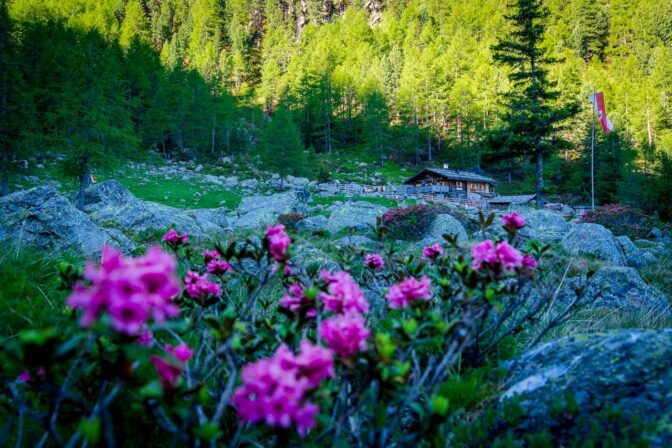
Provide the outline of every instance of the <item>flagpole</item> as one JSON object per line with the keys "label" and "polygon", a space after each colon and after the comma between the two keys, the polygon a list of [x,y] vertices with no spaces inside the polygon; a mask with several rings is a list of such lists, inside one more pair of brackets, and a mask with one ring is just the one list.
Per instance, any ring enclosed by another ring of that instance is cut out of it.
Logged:
{"label": "flagpole", "polygon": [[[591,145],[591,202],[592,210],[595,211],[595,195],[594,172],[594,157],[595,135],[595,104],[592,104],[592,122]],[[597,101],[596,96],[595,88],[593,88],[593,101]]]}

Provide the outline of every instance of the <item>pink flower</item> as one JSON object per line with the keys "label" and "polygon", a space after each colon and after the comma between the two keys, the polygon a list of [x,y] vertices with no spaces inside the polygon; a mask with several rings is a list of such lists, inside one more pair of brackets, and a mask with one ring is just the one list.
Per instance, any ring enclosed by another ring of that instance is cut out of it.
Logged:
{"label": "pink flower", "polygon": [[486,240],[472,247],[472,268],[478,270],[482,269],[485,264],[493,264],[497,262],[497,255],[495,251],[495,247],[494,243],[490,240]]}
{"label": "pink flower", "polygon": [[525,226],[525,218],[517,213],[516,211],[511,212],[513,213],[507,214],[502,216],[503,226],[508,229],[519,230]]}
{"label": "pink flower", "polygon": [[130,335],[136,335],[144,328],[147,321],[151,318],[160,323],[171,317],[179,316],[179,308],[171,301],[179,292],[179,282],[175,274],[177,262],[173,256],[165,253],[158,247],[151,247],[145,255],[137,258],[124,258],[118,250],[105,246],[102,251],[102,260],[98,268],[90,262],[85,266],[84,277],[90,285],[86,286],[81,283],[76,284],[66,303],[70,307],[83,310],[81,321],[81,325],[87,327],[92,325],[101,313],[107,311],[111,318],[112,326],[116,331]]}
{"label": "pink flower", "polygon": [[28,370],[24,370],[19,374],[18,379],[19,382],[26,383],[32,380],[32,376],[30,372]]}
{"label": "pink flower", "polygon": [[410,277],[405,278],[403,281],[390,287],[385,296],[391,309],[405,308],[413,304],[416,300],[431,301],[432,289],[432,285],[430,279],[424,274],[420,280]]}
{"label": "pink flower", "polygon": [[221,256],[217,250],[205,250],[203,254],[205,264],[207,265],[213,260],[218,260],[222,257]]}
{"label": "pink flower", "polygon": [[138,344],[142,345],[147,346],[151,345],[153,341],[153,333],[149,330],[145,330],[138,335],[137,340]]}
{"label": "pink flower", "polygon": [[276,261],[281,263],[286,261],[287,257],[287,250],[291,242],[291,240],[285,231],[285,225],[279,224],[275,226],[268,226],[265,236],[269,244],[269,250],[271,254]]}
{"label": "pink flower", "polygon": [[222,275],[232,270],[231,264],[226,261],[219,260],[215,259],[211,259],[207,264],[207,272],[216,275]]}
{"label": "pink flower", "polygon": [[323,269],[320,273],[321,278],[327,285],[327,292],[320,292],[318,297],[323,304],[326,310],[336,313],[342,313],[350,311],[356,311],[360,313],[367,313],[369,309],[368,302],[360,288],[348,273],[344,271],[337,272],[333,274]]}
{"label": "pink flower", "polygon": [[325,339],[330,349],[339,356],[346,359],[352,357],[357,353],[367,350],[367,340],[370,334],[369,330],[366,326],[363,316],[354,312],[350,313],[336,316],[323,321],[320,330],[321,337]]}
{"label": "pink flower", "polygon": [[163,358],[155,355],[150,356],[150,360],[154,365],[156,369],[163,389],[168,390],[175,388],[178,380],[183,371],[183,367],[170,362]]}
{"label": "pink flower", "polygon": [[309,391],[318,387],[322,379],[333,376],[333,360],[330,352],[305,340],[301,340],[300,354],[296,356],[285,346],[280,346],[272,358],[263,359],[245,366],[241,375],[242,385],[234,392],[233,403],[238,413],[243,420],[251,422],[265,422],[268,426],[287,428],[295,426],[301,436],[315,425],[315,416],[319,411],[319,407],[308,400],[306,396]]}
{"label": "pink flower", "polygon": [[526,253],[523,257],[522,262],[522,267],[526,269],[530,269],[531,270],[536,268],[537,266],[537,262],[531,255],[527,254]]}
{"label": "pink flower", "polygon": [[193,356],[193,352],[186,343],[180,343],[178,346],[174,347],[167,343],[164,348],[165,352],[171,355],[181,362],[185,363]]}
{"label": "pink flower", "polygon": [[522,267],[523,257],[521,253],[516,249],[505,241],[501,241],[503,242],[498,243],[495,250],[499,261],[505,270],[513,270]]}
{"label": "pink flower", "polygon": [[309,299],[305,296],[304,291],[300,284],[296,282],[290,286],[282,297],[278,302],[280,306],[287,308],[296,314],[311,318],[316,316],[315,302]]}
{"label": "pink flower", "polygon": [[172,246],[177,247],[183,245],[187,243],[188,237],[187,233],[182,233],[180,236],[175,229],[171,229],[163,236],[162,241]]}
{"label": "pink flower", "polygon": [[437,243],[430,246],[423,247],[422,258],[427,260],[429,259],[433,259],[432,260],[442,255],[443,254],[443,250],[440,245],[440,244]]}
{"label": "pink flower", "polygon": [[384,267],[384,260],[380,254],[375,253],[373,254],[369,254],[365,256],[364,265],[368,268],[375,271],[378,270],[382,270]]}
{"label": "pink flower", "polygon": [[221,288],[219,284],[211,282],[207,279],[207,275],[201,275],[193,271],[188,271],[184,281],[187,294],[191,299],[202,299],[206,298],[210,295],[219,296],[221,295]]}

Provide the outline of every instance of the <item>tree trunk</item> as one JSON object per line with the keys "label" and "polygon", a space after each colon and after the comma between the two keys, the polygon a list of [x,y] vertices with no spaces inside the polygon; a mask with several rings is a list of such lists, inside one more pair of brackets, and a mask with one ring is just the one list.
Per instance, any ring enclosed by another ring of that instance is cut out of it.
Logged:
{"label": "tree trunk", "polygon": [[168,160],[168,157],[166,149],[165,138],[165,133],[163,130],[161,133],[162,145],[162,149],[165,161],[166,160]]}
{"label": "tree trunk", "polygon": [[10,161],[9,156],[6,151],[2,151],[2,156],[0,160],[0,171],[1,169],[0,177],[1,175],[0,184],[0,196],[4,197],[8,195],[10,191],[9,188],[9,171]]}
{"label": "tree trunk", "polygon": [[85,156],[81,156],[79,162],[79,190],[78,195],[77,208],[82,211],[84,210],[85,196],[85,191],[87,187],[89,182],[90,174],[88,164],[88,158]]}
{"label": "tree trunk", "polygon": [[537,149],[535,156],[536,156],[536,186],[535,190],[536,198],[536,204],[537,208],[541,209],[544,205],[543,192],[544,185],[543,172],[543,153]]}

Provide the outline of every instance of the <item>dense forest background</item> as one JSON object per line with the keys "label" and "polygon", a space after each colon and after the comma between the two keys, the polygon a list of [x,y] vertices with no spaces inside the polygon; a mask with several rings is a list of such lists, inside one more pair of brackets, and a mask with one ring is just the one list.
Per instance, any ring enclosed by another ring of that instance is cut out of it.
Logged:
{"label": "dense forest background", "polygon": [[[37,152],[66,154],[73,173],[82,175],[81,163],[100,165],[135,157],[151,147],[170,158],[188,152],[201,157],[257,157],[276,166],[300,172],[305,165],[335,152],[368,151],[380,160],[411,164],[446,163],[455,168],[480,169],[528,190],[534,182],[534,166],[523,156],[512,154],[493,137],[507,128],[504,97],[512,89],[507,66],[495,63],[492,48],[509,30],[506,1],[489,0],[0,0],[0,134],[4,167],[24,154]],[[557,150],[546,163],[546,191],[570,201],[585,201],[590,191],[591,108],[587,96],[595,90],[605,92],[608,114],[616,130],[605,136],[598,123],[596,149],[597,196],[600,203],[626,202],[670,218],[672,189],[672,0],[545,0],[549,12],[543,49],[559,61],[549,66],[549,78],[557,84],[558,104],[579,104],[580,110],[559,130]]]}

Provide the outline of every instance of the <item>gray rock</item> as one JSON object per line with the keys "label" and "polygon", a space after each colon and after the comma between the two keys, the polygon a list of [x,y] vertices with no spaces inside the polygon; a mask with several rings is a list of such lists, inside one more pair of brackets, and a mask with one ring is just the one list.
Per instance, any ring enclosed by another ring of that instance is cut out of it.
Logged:
{"label": "gray rock", "polygon": [[352,235],[350,236],[346,236],[334,241],[334,244],[339,245],[347,245],[356,247],[360,246],[364,246],[376,244],[375,241],[365,236],[359,235]]}
{"label": "gray rock", "polygon": [[233,227],[237,229],[249,229],[258,227],[269,224],[274,224],[280,214],[288,213],[294,211],[304,211],[303,207],[296,193],[292,191],[266,196],[251,196],[243,198],[237,210],[229,214],[229,218],[232,222]]}
{"label": "gray rock", "polygon": [[300,229],[322,229],[326,228],[328,224],[328,220],[325,216],[320,215],[309,217],[299,222],[297,228]]}
{"label": "gray rock", "polygon": [[[653,446],[672,446],[672,329],[658,331],[630,330],[566,337],[554,340],[523,355],[508,364],[507,389],[500,398],[502,405],[515,396],[523,413],[517,429],[536,431],[558,425],[556,419],[563,414],[554,411],[558,405],[558,401],[569,395],[573,396],[581,416],[592,419],[592,415],[608,406],[617,408],[628,418],[636,417],[640,420],[653,424],[653,430],[646,434]],[[500,418],[506,421],[502,413],[507,408],[501,405]]]}
{"label": "gray rock", "polygon": [[427,245],[445,242],[442,234],[457,235],[458,239],[458,242],[465,242],[468,238],[467,233],[463,225],[454,217],[448,214],[440,214],[435,217],[423,239],[423,245]]}
{"label": "gray rock", "polygon": [[[85,210],[90,211],[95,211],[107,205],[121,205],[136,199],[125,186],[115,180],[108,180],[103,182],[89,186],[85,191]],[[73,200],[76,200],[76,192],[73,196]]]}
{"label": "gray rock", "polygon": [[137,245],[134,243],[119,230],[113,228],[103,229],[107,234],[109,238],[106,244],[108,244],[119,249],[124,253],[129,254],[133,252],[137,249]]}
{"label": "gray rock", "polygon": [[242,188],[252,190],[256,190],[259,184],[259,182],[255,179],[247,179],[245,180],[240,182],[239,185]]}
{"label": "gray rock", "polygon": [[628,266],[639,268],[655,262],[658,260],[650,253],[641,251],[632,241],[628,236],[620,236],[616,238],[625,256],[626,260]]}
{"label": "gray rock", "polygon": [[[645,282],[634,268],[613,266],[607,266],[598,270],[590,280],[585,291],[584,300],[593,304],[594,307],[602,307],[625,312],[647,312],[656,318],[672,316],[669,299],[661,292]],[[566,302],[576,296],[570,288],[563,288],[558,295],[558,301]],[[573,282],[569,281],[570,287]]]}
{"label": "gray rock", "polygon": [[87,256],[94,256],[99,254],[101,248],[108,238],[107,234],[99,227],[92,222],[87,215],[76,208],[63,196],[58,193],[53,187],[44,186],[17,192],[0,198],[0,240],[21,245],[27,245],[49,250],[56,249],[81,253]]}
{"label": "gray rock", "polygon": [[224,229],[228,228],[229,224],[227,216],[229,212],[226,207],[219,207],[221,208],[207,209],[194,209],[185,211],[184,213],[193,218],[203,227],[209,227],[210,223],[214,224]]}
{"label": "gray rock", "polygon": [[610,231],[603,226],[598,224],[584,223],[586,224],[578,224],[566,235],[562,239],[561,243],[563,248],[573,255],[585,255],[594,256],[596,259],[604,261],[620,266],[625,266],[627,262],[618,242]]}
{"label": "gray rock", "polygon": [[521,235],[530,239],[537,240],[543,243],[558,241],[570,231],[570,225],[567,223],[562,215],[548,210],[533,210],[524,214],[526,223],[525,227],[520,232]]}
{"label": "gray rock", "polygon": [[638,240],[634,243],[637,247],[646,252],[649,252],[653,255],[658,258],[664,259],[672,256],[672,249],[669,248],[664,244],[660,242],[647,240]]}
{"label": "gray rock", "polygon": [[319,249],[307,244],[301,244],[293,248],[293,255],[292,260],[295,262],[308,268],[325,269],[331,272],[341,270],[340,265],[335,261],[329,257],[326,253]]}
{"label": "gray rock", "polygon": [[376,224],[376,219],[384,214],[388,209],[384,206],[361,201],[355,202],[347,202],[341,206],[334,208],[328,221],[328,229],[332,232],[337,232],[346,229],[367,230]]}

